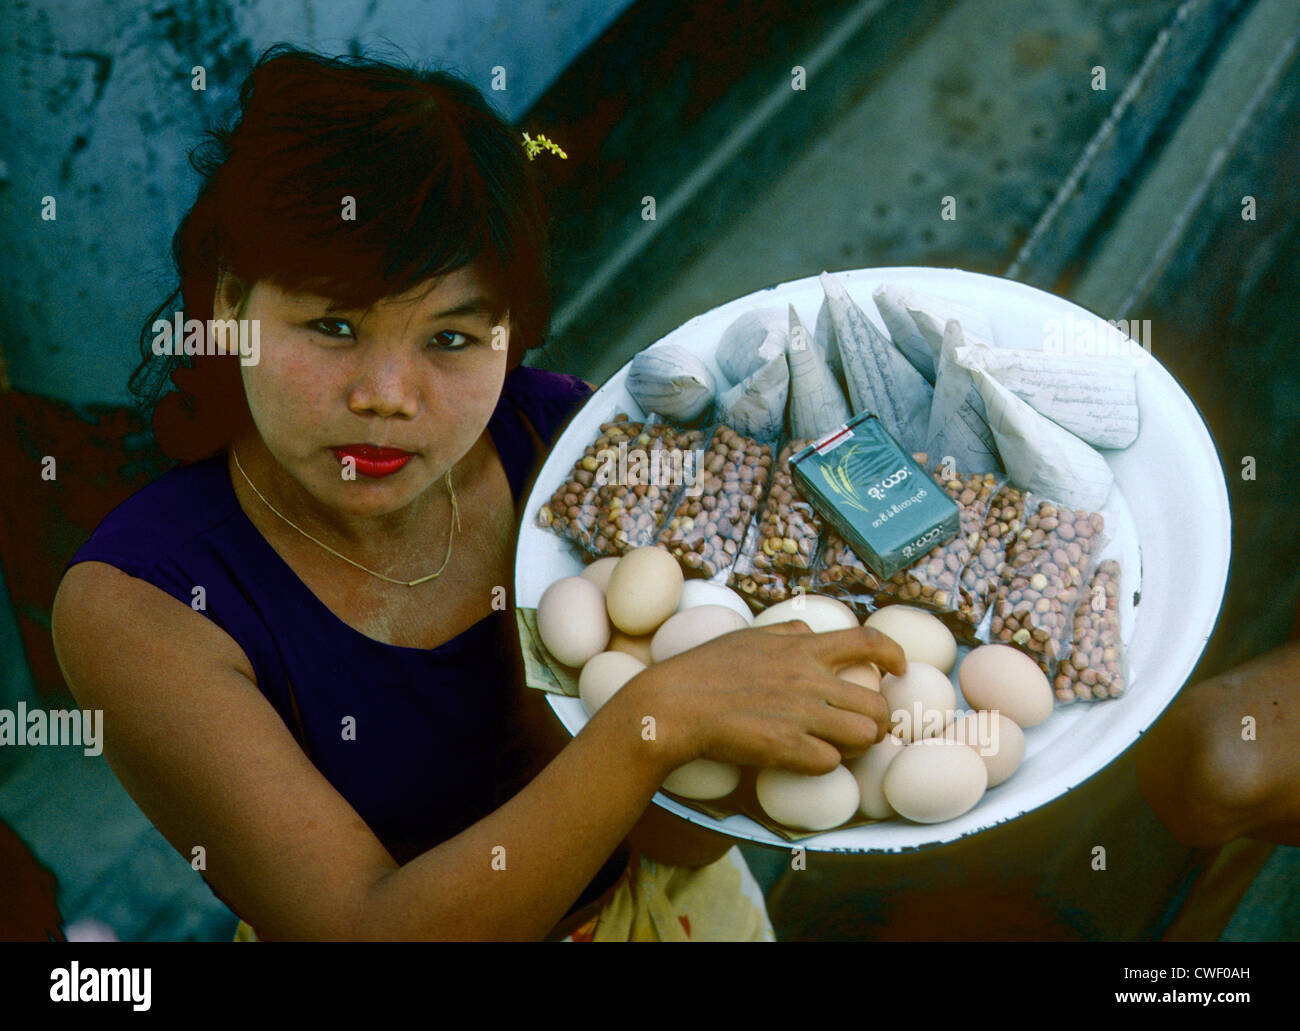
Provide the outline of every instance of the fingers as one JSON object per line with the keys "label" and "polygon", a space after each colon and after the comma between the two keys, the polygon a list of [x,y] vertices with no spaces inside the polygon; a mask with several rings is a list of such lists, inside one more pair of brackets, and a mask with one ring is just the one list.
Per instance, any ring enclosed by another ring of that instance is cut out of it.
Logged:
{"label": "fingers", "polygon": [[834,674],[846,666],[867,661],[875,662],[881,669],[900,674],[906,671],[906,659],[897,642],[872,628],[853,628],[814,634],[802,620],[794,620],[757,629],[776,635],[798,639],[782,646],[783,652],[773,663],[763,663],[762,672],[789,671],[792,660],[798,667],[797,674],[784,673],[781,686],[783,695],[801,695],[804,718],[811,720],[804,729],[836,746],[859,752],[877,742],[887,730],[889,723],[888,703],[880,692],[840,678]]}
{"label": "fingers", "polygon": [[834,671],[849,665],[866,661],[873,661],[882,671],[900,675],[906,672],[906,660],[901,646],[891,638],[869,626],[824,632],[815,635],[815,647],[817,656],[827,669]]}
{"label": "fingers", "polygon": [[767,767],[777,767],[806,775],[815,776],[827,774],[848,760],[864,754],[877,740],[882,728],[864,717],[836,710],[826,705],[826,717],[820,729],[806,731],[790,746],[760,765]]}
{"label": "fingers", "polygon": [[839,766],[843,760],[840,750],[821,738],[810,735],[804,735],[797,751],[791,754],[788,759],[777,764],[782,768],[798,773],[813,776],[825,775]]}
{"label": "fingers", "polygon": [[826,704],[837,709],[863,716],[878,724],[888,725],[890,715],[887,701],[880,692],[834,676],[828,676],[819,682],[818,686]]}
{"label": "fingers", "polygon": [[814,672],[787,680],[774,690],[758,686],[746,699],[754,704],[715,724],[714,751],[706,755],[718,761],[762,767],[777,767],[808,774],[824,774],[849,757],[862,754],[882,737],[888,728],[887,703],[879,693],[830,675]]}
{"label": "fingers", "polygon": [[770,634],[789,636],[810,636],[815,643],[816,653],[827,669],[834,670],[865,661],[872,661],[884,671],[900,675],[906,672],[906,660],[901,646],[891,638],[873,628],[861,627],[816,633],[801,619],[752,628]]}
{"label": "fingers", "polygon": [[860,712],[848,710],[825,704],[818,716],[811,720],[808,732],[828,744],[841,756],[841,760],[863,754],[882,738],[888,726],[887,721],[870,717]]}
{"label": "fingers", "polygon": [[[815,739],[839,756],[837,762],[863,753],[883,737],[889,726],[889,705],[880,693],[827,674],[814,674],[789,685],[786,700],[791,706],[790,715],[800,728],[802,737]],[[791,769],[796,768],[787,762],[777,762]],[[829,757],[830,753],[820,748],[819,754]],[[828,766],[817,772],[827,772]]]}
{"label": "fingers", "polygon": [[835,737],[829,739],[847,754],[859,754],[880,740],[887,731],[890,724],[889,704],[881,693],[835,677],[827,677],[823,687],[824,698],[821,728]]}
{"label": "fingers", "polygon": [[859,627],[816,634],[800,619],[727,634],[660,665],[665,673],[674,663],[691,658],[689,697],[699,703],[705,741],[701,755],[742,765],[775,766],[806,774],[825,774],[845,759],[860,755],[882,738],[889,726],[888,705],[882,694],[836,676],[839,668],[871,661],[883,670],[899,674],[907,669],[901,646],[877,630]]}

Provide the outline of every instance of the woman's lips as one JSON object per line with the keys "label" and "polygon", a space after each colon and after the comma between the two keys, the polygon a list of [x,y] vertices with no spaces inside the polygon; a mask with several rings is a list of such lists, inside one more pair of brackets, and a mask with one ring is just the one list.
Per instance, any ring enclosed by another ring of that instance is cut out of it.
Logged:
{"label": "woman's lips", "polygon": [[384,448],[366,444],[355,444],[331,449],[341,464],[345,458],[353,458],[356,471],[368,477],[377,478],[389,475],[399,470],[412,458],[414,454],[398,449]]}

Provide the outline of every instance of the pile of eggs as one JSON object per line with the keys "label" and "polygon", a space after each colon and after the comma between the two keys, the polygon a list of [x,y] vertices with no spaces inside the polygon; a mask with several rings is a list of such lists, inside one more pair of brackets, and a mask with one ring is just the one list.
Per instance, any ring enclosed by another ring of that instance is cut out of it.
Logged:
{"label": "pile of eggs", "polygon": [[[796,831],[816,832],[832,829],[856,818],[887,819],[898,816],[926,825],[957,818],[977,805],[987,789],[1006,781],[1017,769],[1026,751],[1023,729],[1044,722],[1055,704],[1047,678],[1029,656],[1004,644],[984,645],[969,651],[957,672],[962,693],[973,711],[958,713],[956,692],[949,677],[957,663],[956,639],[936,616],[906,605],[892,605],[874,612],[864,621],[902,646],[909,667],[903,675],[883,674],[870,662],[837,670],[838,676],[885,695],[891,715],[890,733],[864,753],[824,775],[810,776],[775,768],[758,770],[754,785],[758,803],[771,821]],[[684,581],[678,562],[665,549],[647,547],[592,563],[581,574],[556,581],[543,593],[537,608],[537,628],[546,647],[562,664],[579,669],[579,698],[590,716],[641,670],[732,631],[801,618],[815,633],[858,627],[854,611],[834,598],[810,594],[773,605],[754,618],[743,598],[726,587],[700,580]],[[668,792],[697,801],[719,800],[734,792],[741,780],[740,767],[700,758],[674,771],[662,785]]]}

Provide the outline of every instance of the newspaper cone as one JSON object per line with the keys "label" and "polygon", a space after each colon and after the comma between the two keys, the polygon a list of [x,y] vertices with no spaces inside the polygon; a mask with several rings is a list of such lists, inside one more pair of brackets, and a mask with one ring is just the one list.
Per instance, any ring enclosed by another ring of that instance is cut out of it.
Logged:
{"label": "newspaper cone", "polygon": [[1056,355],[1033,349],[992,349],[983,356],[983,366],[989,375],[1041,414],[1096,448],[1126,448],[1133,442],[1139,433],[1139,414],[1136,389],[1136,369],[1126,356],[1082,356]]}
{"label": "newspaper cone", "polygon": [[772,441],[778,438],[783,427],[788,396],[789,372],[783,353],[770,360],[739,384],[726,391],[718,398],[716,413],[719,421],[746,436],[761,440]]}
{"label": "newspaper cone", "polygon": [[714,400],[716,389],[713,375],[701,360],[678,345],[665,345],[641,351],[631,362],[626,380],[627,388],[644,412],[654,412],[679,423],[689,423],[701,415]]}
{"label": "newspaper cone", "polygon": [[828,367],[823,354],[813,343],[792,304],[789,308],[789,339],[786,353],[789,369],[789,411],[790,433],[792,437],[806,439],[817,438],[848,421],[851,415],[847,400]]}
{"label": "newspaper cone", "polygon": [[948,322],[954,319],[961,323],[967,343],[992,347],[995,343],[993,331],[986,318],[978,312],[959,303],[896,284],[884,284],[873,291],[873,298],[893,341],[918,370],[931,382],[935,382],[944,331]]}
{"label": "newspaper cone", "polygon": [[813,338],[814,344],[824,356],[828,367],[838,383],[844,387],[844,374],[837,341],[835,334],[828,301],[823,297],[815,324]]}
{"label": "newspaper cone", "polygon": [[1058,503],[1071,507],[1099,511],[1105,503],[1113,481],[1111,469],[1099,453],[1072,433],[1039,413],[996,380],[982,365],[989,349],[968,346],[954,349],[955,360],[968,369],[985,403],[987,421],[996,441],[1002,461],[1013,483],[1024,489],[1045,495]]}
{"label": "newspaper cone", "polygon": [[[942,342],[929,424],[928,440],[924,450],[937,461],[951,455],[956,468],[973,473],[995,472],[999,470],[999,460],[994,436],[986,421],[984,400],[973,382],[970,371],[955,360],[955,351],[964,345],[964,336],[960,322],[951,319],[946,326]],[[989,352],[989,348],[982,348],[981,353]]]}
{"label": "newspaper cone", "polygon": [[784,354],[788,328],[787,312],[778,307],[751,310],[739,316],[723,333],[715,353],[715,359],[729,385],[740,384],[772,359]]}
{"label": "newspaper cone", "polygon": [[910,451],[921,451],[926,441],[933,388],[894,345],[871,321],[847,293],[841,283],[828,273],[822,272],[820,279],[830,307],[831,317],[839,347],[853,413],[873,412],[897,441]]}

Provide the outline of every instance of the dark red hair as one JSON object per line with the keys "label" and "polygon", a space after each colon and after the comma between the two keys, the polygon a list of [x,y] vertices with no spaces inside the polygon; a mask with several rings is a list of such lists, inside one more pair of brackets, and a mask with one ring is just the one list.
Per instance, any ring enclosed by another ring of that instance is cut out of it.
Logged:
{"label": "dark red hair", "polygon": [[[474,86],[446,72],[408,68],[369,58],[323,56],[279,43],[265,51],[239,91],[239,112],[231,126],[208,131],[189,158],[203,179],[196,202],[174,234],[172,252],[180,284],[146,321],[140,340],[142,360],[130,379],[130,390],[151,417],[157,443],[164,453],[182,462],[196,461],[224,449],[249,417],[236,357],[158,355],[152,349],[154,320],[171,318],[173,304],[182,297],[184,317],[208,321],[221,268],[248,286],[267,279],[289,292],[310,291],[358,311],[410,290],[430,278],[475,263],[501,316],[508,310],[511,328],[509,368],[518,365],[526,349],[542,345],[550,321],[545,205],[522,145],[522,135],[497,115]],[[355,198],[356,220],[342,219],[344,196]],[[167,394],[169,380],[180,389]]]}

